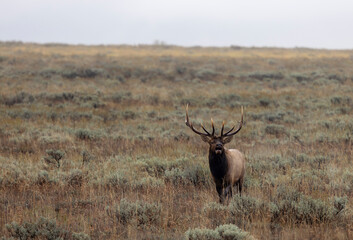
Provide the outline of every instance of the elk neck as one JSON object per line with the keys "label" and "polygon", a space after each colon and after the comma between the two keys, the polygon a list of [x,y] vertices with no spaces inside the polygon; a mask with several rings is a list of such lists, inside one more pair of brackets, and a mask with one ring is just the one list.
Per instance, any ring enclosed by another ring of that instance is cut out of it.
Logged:
{"label": "elk neck", "polygon": [[217,154],[210,150],[209,151],[209,164],[211,172],[214,178],[220,180],[224,178],[227,172],[228,168],[228,164],[225,151],[227,150],[223,149],[225,150],[221,153],[223,154]]}

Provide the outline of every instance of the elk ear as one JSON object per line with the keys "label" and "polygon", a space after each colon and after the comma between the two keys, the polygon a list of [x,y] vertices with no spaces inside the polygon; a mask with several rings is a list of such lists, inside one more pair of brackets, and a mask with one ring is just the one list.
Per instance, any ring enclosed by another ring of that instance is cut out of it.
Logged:
{"label": "elk ear", "polygon": [[210,138],[210,137],[204,135],[200,135],[202,140],[205,142],[209,143],[211,139]]}
{"label": "elk ear", "polygon": [[226,144],[232,141],[233,137],[234,136],[231,136],[223,138],[223,144]]}

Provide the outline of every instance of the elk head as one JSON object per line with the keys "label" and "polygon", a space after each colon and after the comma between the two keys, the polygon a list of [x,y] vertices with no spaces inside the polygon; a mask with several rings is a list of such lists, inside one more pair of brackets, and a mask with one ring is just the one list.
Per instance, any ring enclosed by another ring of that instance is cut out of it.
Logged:
{"label": "elk head", "polygon": [[192,124],[189,119],[188,112],[188,104],[186,107],[186,115],[185,122],[187,126],[191,128],[192,131],[201,136],[201,139],[205,142],[209,143],[210,147],[210,151],[218,155],[223,154],[224,152],[224,145],[230,142],[235,134],[236,134],[241,130],[243,122],[243,107],[241,107],[241,119],[239,123],[238,127],[235,131],[235,125],[228,131],[224,133],[224,126],[225,122],[223,120],[223,122],[221,130],[221,135],[216,137],[215,133],[215,129],[213,120],[211,119],[212,132],[210,133],[201,123],[201,126],[204,132],[201,132],[194,128]]}

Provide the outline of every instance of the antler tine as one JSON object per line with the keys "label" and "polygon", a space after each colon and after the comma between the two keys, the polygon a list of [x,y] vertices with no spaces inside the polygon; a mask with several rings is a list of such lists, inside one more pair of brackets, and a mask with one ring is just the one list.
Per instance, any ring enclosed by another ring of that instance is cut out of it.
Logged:
{"label": "antler tine", "polygon": [[211,135],[205,128],[201,122],[201,126],[204,131],[209,135]]}
{"label": "antler tine", "polygon": [[189,119],[188,112],[188,103],[186,106],[186,113],[185,120],[185,124],[190,127]]}
{"label": "antler tine", "polygon": [[221,131],[221,136],[223,136],[223,132],[225,123],[225,121],[223,121]]}
{"label": "antler tine", "polygon": [[213,119],[211,118],[212,132],[212,136],[214,136],[215,131]]}
{"label": "antler tine", "polygon": [[223,135],[221,135],[222,137],[231,136],[235,135],[237,133],[241,130],[243,122],[243,105],[241,108],[241,120],[240,120],[238,128],[233,132],[232,132],[235,127],[234,125],[228,132]]}
{"label": "antler tine", "polygon": [[208,136],[212,136],[203,128],[207,133],[207,134],[200,132],[194,128],[192,124],[189,119],[188,112],[188,103],[186,106],[186,111],[185,124],[189,127],[190,127],[192,131],[199,135]]}
{"label": "antler tine", "polygon": [[234,130],[235,126],[235,124],[230,130],[223,135],[220,136],[226,136],[231,132]]}

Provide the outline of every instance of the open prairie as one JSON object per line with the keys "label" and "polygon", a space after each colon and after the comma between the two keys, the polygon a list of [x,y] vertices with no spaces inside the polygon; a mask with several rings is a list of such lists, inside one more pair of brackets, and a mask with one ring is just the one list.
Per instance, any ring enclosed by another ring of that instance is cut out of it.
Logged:
{"label": "open prairie", "polygon": [[[234,46],[227,48],[185,48],[173,46],[93,46],[49,44],[45,45],[2,42],[0,46],[0,235],[5,239],[58,239],[231,239],[236,236],[241,239],[353,239],[353,51],[315,50],[310,49],[244,48]],[[240,119],[240,108],[244,106],[244,127],[226,147],[238,149],[246,155],[246,172],[242,198],[236,195],[228,205],[220,205],[208,165],[208,146],[185,125],[185,107],[188,103],[190,119],[199,129],[201,122],[209,129],[212,116],[218,133],[224,119],[228,129]]]}

